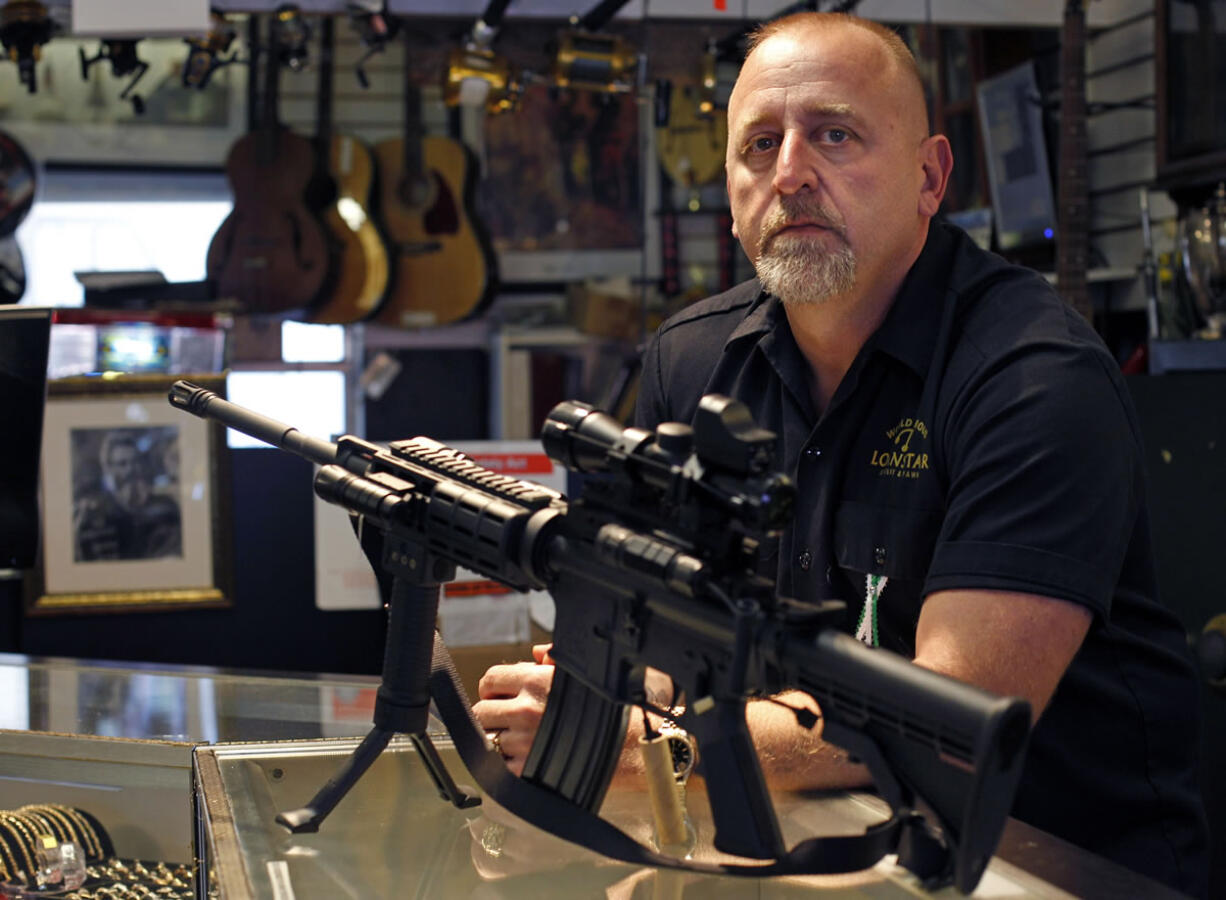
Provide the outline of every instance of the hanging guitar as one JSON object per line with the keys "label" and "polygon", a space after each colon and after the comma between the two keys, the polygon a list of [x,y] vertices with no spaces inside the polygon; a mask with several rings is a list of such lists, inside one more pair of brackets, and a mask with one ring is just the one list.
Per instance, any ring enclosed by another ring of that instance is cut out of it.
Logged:
{"label": "hanging guitar", "polygon": [[382,299],[389,279],[389,264],[382,238],[367,211],[374,171],[371,153],[364,143],[349,135],[335,134],[332,122],[333,88],[332,84],[334,32],[333,19],[325,15],[321,23],[316,151],[318,170],[309,203],[320,214],[330,246],[331,279],[327,289],[318,299],[309,316],[310,321],[317,323],[348,324],[370,317]]}
{"label": "hanging guitar", "polygon": [[699,209],[699,188],[720,179],[724,169],[724,154],[727,141],[727,110],[714,105],[709,98],[708,83],[704,69],[704,79],[698,83],[675,82],[670,87],[663,124],[657,130],[658,155],[665,170],[674,183],[685,187],[689,193],[687,206],[692,212]]}
{"label": "hanging guitar", "polygon": [[1089,212],[1088,208],[1087,143],[1085,84],[1085,15],[1082,0],[1068,0],[1065,6],[1061,45],[1061,109],[1058,190],[1057,288],[1062,297],[1089,322],[1093,323],[1093,306],[1087,284]]}
{"label": "hanging guitar", "polygon": [[33,162],[22,146],[7,133],[0,131],[0,303],[15,303],[23,296],[26,285],[24,261],[14,233],[27,215],[33,204],[37,185],[37,175]]}
{"label": "hanging guitar", "polygon": [[[715,46],[709,46],[704,56],[701,77],[695,82],[661,82],[657,87],[656,134],[657,154],[669,184],[662,185],[661,227],[663,246],[663,289],[668,297],[682,295],[679,256],[678,213],[674,208],[672,186],[683,187],[687,193],[686,207],[690,213],[700,212],[700,187],[719,180],[724,171],[724,152],[727,140],[727,104],[718,102],[717,62]],[[685,293],[688,301],[712,292],[704,267],[695,265],[690,268],[690,289]],[[721,238],[719,289],[724,290],[732,286],[725,276],[725,236],[730,243],[730,224],[726,228],[721,217],[718,226]]]}
{"label": "hanging guitar", "polygon": [[496,279],[496,262],[492,248],[477,220],[473,204],[478,169],[472,153],[463,143],[447,138],[424,134],[420,88],[412,81],[411,66],[405,64],[405,137],[380,142],[373,147],[379,175],[379,210],[391,260],[392,278],[390,290],[373,321],[396,327],[415,328],[451,324],[478,314],[492,298]]}
{"label": "hanging guitar", "polygon": [[[661,167],[664,171],[660,191],[660,206],[659,219],[661,250],[661,273],[660,286],[665,298],[673,298],[681,294],[679,243],[680,234],[677,211],[675,207],[672,175],[667,170],[661,156]],[[661,79],[656,82],[654,97],[654,124],[658,133],[667,125],[671,109],[672,92],[673,86],[671,80]]]}
{"label": "hanging guitar", "polygon": [[281,7],[270,25],[259,126],[233,144],[225,166],[234,197],[234,207],[213,237],[207,253],[207,272],[219,299],[235,299],[243,312],[291,317],[302,316],[323,288],[328,270],[327,245],[323,227],[305,204],[305,195],[315,169],[315,154],[311,141],[293,133],[278,122],[278,78],[286,50],[280,35],[295,26],[296,9]]}

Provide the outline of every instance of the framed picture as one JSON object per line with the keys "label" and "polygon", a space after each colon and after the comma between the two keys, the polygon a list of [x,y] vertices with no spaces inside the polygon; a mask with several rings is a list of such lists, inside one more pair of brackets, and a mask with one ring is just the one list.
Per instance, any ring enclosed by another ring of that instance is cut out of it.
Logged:
{"label": "framed picture", "polygon": [[[112,378],[69,378],[48,383],[41,463],[42,527],[41,558],[29,583],[29,614],[112,611],[123,612],[230,605],[232,572],[229,543],[230,478],[223,426],[179,411],[168,403],[167,393],[175,378],[162,375],[123,375]],[[224,375],[182,376],[224,397]]]}
{"label": "framed picture", "polygon": [[[217,166],[223,164],[231,144],[247,130],[246,65],[227,65],[214,71],[202,89],[183,85],[182,72],[191,49],[183,39],[145,39],[136,44],[136,55],[148,68],[137,82],[131,74],[117,78],[106,58],[90,64],[83,75],[82,56],[91,61],[99,52],[100,41],[59,37],[44,46],[35,70],[37,90],[31,93],[18,86],[16,70],[3,74],[12,81],[0,93],[0,127],[14,136],[37,161],[45,163],[189,166]],[[140,97],[138,112],[132,98]]]}

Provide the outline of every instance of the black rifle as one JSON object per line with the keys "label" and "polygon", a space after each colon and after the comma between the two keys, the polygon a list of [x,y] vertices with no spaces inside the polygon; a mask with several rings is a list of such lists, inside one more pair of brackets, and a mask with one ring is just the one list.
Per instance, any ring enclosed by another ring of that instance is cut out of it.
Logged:
{"label": "black rifle", "polygon": [[[915,665],[899,655],[866,646],[831,626],[842,617],[842,602],[807,605],[775,596],[773,580],[758,574],[757,560],[790,519],[793,488],[789,478],[769,471],[775,435],[756,427],[743,403],[713,395],[703,398],[693,426],[665,422],[654,432],[627,428],[583,403],[561,403],[545,422],[541,440],[549,456],[585,476],[581,497],[569,502],[554,490],[485,470],[457,451],[422,436],[381,446],[347,435],[334,444],[310,437],[181,380],[171,388],[170,403],[321,464],[314,486],[321,498],[349,509],[364,550],[375,565],[388,607],[388,635],[372,730],[338,775],[303,809],[281,814],[277,820],[293,831],[313,831],[397,732],[410,735],[442,795],[460,807],[480,801],[453,782],[425,732],[432,698],[466,766],[489,796],[536,826],[623,861],[731,874],[814,874],[864,869],[889,852],[931,884],[952,880],[965,894],[973,891],[996,848],[1020,775],[1031,719],[1026,701],[994,695]],[[452,578],[457,563],[519,590],[547,587],[555,600],[554,675],[544,717],[520,778],[511,776],[477,725],[435,629],[440,584]],[[688,701],[679,723],[696,738],[716,832],[716,849],[769,864],[695,864],[649,850],[596,816],[622,747],[629,708],[650,708],[642,683],[648,666],[667,672]],[[809,693],[820,705],[824,737],[866,764],[894,815],[854,837],[818,837],[786,849],[745,720],[745,702],[793,688]]]}

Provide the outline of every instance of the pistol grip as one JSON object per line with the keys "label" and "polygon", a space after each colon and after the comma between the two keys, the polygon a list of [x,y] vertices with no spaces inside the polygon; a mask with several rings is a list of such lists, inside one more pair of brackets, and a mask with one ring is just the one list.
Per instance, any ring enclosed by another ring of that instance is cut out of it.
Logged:
{"label": "pistol grip", "polygon": [[707,792],[716,831],[713,844],[719,851],[753,859],[778,859],[787,853],[746,721],[744,701],[716,701],[713,707],[700,713],[688,708],[681,724],[697,738],[699,755],[698,771],[707,782]]}

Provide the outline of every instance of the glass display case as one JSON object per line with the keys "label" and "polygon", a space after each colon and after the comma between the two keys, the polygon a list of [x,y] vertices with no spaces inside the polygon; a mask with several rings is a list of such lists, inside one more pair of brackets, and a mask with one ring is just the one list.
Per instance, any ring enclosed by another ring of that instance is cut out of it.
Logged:
{"label": "glass display case", "polygon": [[[41,659],[0,654],[0,813],[33,804],[86,811],[110,836],[106,858],[91,869],[130,882],[123,890],[99,889],[100,874],[60,899],[138,896],[147,887],[155,896],[271,900],[326,898],[630,898],[835,896],[885,898],[929,895],[913,876],[887,857],[871,870],[836,876],[753,879],[658,870],[614,862],[528,825],[489,801],[463,811],[443,800],[408,738],[397,737],[313,834],[291,834],[274,821],[277,813],[303,806],[337,771],[369,730],[378,678],[357,676],[316,676]],[[997,853],[974,895],[982,897],[1175,897],[1160,886],[1016,821],[1009,822]],[[859,833],[888,814],[884,804],[871,794],[833,792],[819,796],[793,794],[774,797],[783,835],[789,846],[808,836]],[[606,798],[600,814],[640,841],[650,842],[652,827],[646,792],[617,783]],[[695,835],[694,858],[714,860],[711,820],[700,779],[689,782],[687,803]],[[440,724],[432,718],[428,728],[450,773],[462,784],[471,781]],[[184,873],[164,890],[150,887],[168,873]],[[148,872],[143,883],[129,873]]]}
{"label": "glass display case", "polygon": [[106,830],[118,858],[190,864],[195,857],[192,808],[192,748],[218,742],[286,740],[362,734],[369,728],[378,679],[360,676],[337,677],[229,672],[207,668],[169,667],[37,658],[0,654],[0,811],[12,811],[28,805],[55,804],[86,811]]}
{"label": "glass display case", "polygon": [[[224,898],[319,900],[342,897],[499,898],[750,898],[833,897],[878,898],[956,895],[952,886],[931,893],[889,856],[872,869],[840,875],[757,879],[645,868],[609,860],[523,822],[486,798],[480,806],[461,811],[442,799],[408,739],[396,738],[314,833],[291,834],[274,821],[277,813],[304,806],[338,769],[359,742],[355,739],[199,746],[195,749],[200,843],[209,894]],[[1018,823],[1011,823],[1006,840],[1025,866],[994,858],[974,896],[1020,898],[1082,896],[1166,896],[1166,891]],[[857,834],[889,815],[885,805],[873,795],[835,792],[818,797],[796,794],[775,796],[776,809],[787,845],[815,835]],[[607,796],[600,814],[640,841],[651,841],[652,825],[646,792],[614,785]],[[709,861],[729,860],[711,847],[712,822],[700,780],[688,786],[687,804],[696,837],[693,858]],[[458,782],[468,778],[457,754],[446,739],[436,741],[442,759]]]}
{"label": "glass display case", "polygon": [[224,670],[206,667],[72,660],[0,654],[0,729],[84,735],[130,739],[200,743],[356,736],[369,729],[378,677],[357,675],[324,675]]}

